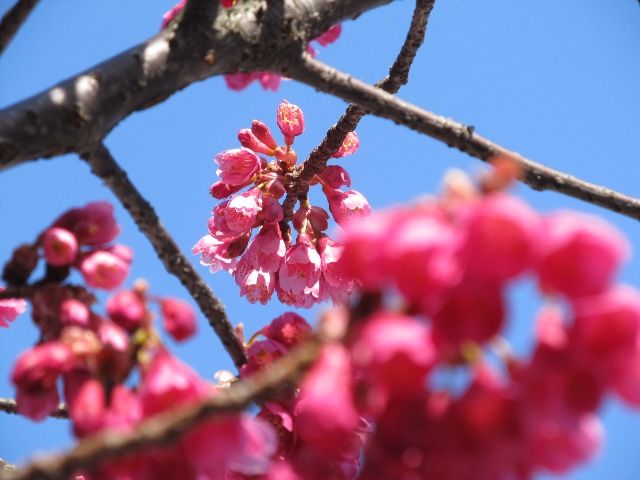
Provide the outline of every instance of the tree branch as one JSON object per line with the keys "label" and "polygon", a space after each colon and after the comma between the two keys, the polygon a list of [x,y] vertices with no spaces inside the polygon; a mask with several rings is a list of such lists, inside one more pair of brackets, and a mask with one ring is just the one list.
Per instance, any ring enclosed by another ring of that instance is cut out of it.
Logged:
{"label": "tree branch", "polygon": [[155,105],[194,82],[219,74],[240,71],[280,71],[290,58],[298,58],[308,40],[316,37],[332,25],[348,18],[352,18],[392,0],[354,0],[338,2],[334,0],[282,0],[275,2],[264,0],[243,0],[231,16],[222,8],[207,27],[187,35],[180,35],[172,28],[166,29],[147,41],[121,54],[53,87],[38,95],[0,111],[0,170],[27,161],[73,152],[84,153],[89,146],[98,144],[122,120],[132,113]]}
{"label": "tree branch", "polygon": [[2,474],[14,472],[18,469],[15,465],[11,464],[0,458],[0,476],[2,476]]}
{"label": "tree branch", "polygon": [[1,480],[67,479],[75,471],[82,469],[90,470],[105,461],[140,451],[147,448],[172,444],[188,431],[204,420],[215,415],[243,410],[251,404],[271,398],[280,387],[294,381],[313,363],[319,351],[321,344],[318,340],[311,340],[287,355],[275,361],[270,366],[245,379],[236,382],[229,387],[196,404],[164,413],[144,421],[131,433],[106,433],[82,441],[71,450],[58,456],[36,460],[16,472],[0,475]]}
{"label": "tree branch", "polygon": [[392,120],[396,123],[436,139],[484,161],[489,161],[499,156],[508,157],[519,165],[523,173],[522,181],[535,190],[552,190],[590,203],[635,219],[640,221],[640,200],[583,180],[545,166],[507,149],[475,133],[473,128],[422,109],[348,75],[314,59],[305,53],[300,63],[283,72],[289,77],[312,86],[318,90],[338,96],[346,101],[355,103],[369,113]]}
{"label": "tree branch", "polygon": [[187,34],[191,33],[196,29],[208,26],[216,17],[220,2],[217,0],[188,0],[185,6],[183,19],[178,27],[178,30]]}
{"label": "tree branch", "polygon": [[[321,143],[311,152],[309,156],[294,174],[288,187],[288,193],[284,203],[285,219],[290,219],[297,199],[304,198],[309,190],[309,184],[315,175],[322,172],[331,156],[340,148],[348,133],[354,131],[362,117],[366,115],[366,111],[354,104],[350,104],[335,125],[330,128]],[[429,17],[436,0],[416,0],[416,4],[408,32],[400,51],[387,76],[375,84],[376,87],[390,93],[396,93],[402,85],[407,83],[410,69],[416,54],[423,42]]]}
{"label": "tree branch", "polygon": [[140,230],[145,234],[168,272],[177,277],[196,302],[225,347],[238,368],[246,362],[244,349],[227,317],[224,306],[198,274],[196,270],[183,254],[173,239],[162,225],[153,207],[138,191],[104,145],[100,144],[96,149],[82,156],[88,162],[93,173],[104,181],[128,211]]}
{"label": "tree branch", "polygon": [[39,0],[18,0],[16,4],[5,14],[0,22],[0,56],[12,40],[14,36],[36,6]]}
{"label": "tree branch", "polygon": [[[15,400],[6,398],[0,398],[0,410],[10,414],[18,414],[17,408],[17,404]],[[61,403],[53,412],[49,414],[50,417],[60,419],[68,419],[68,413],[65,405]]]}

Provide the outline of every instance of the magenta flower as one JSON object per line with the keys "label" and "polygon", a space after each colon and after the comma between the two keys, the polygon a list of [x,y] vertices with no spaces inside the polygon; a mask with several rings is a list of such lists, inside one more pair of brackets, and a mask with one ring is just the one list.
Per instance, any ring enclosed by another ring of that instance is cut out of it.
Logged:
{"label": "magenta flower", "polygon": [[96,246],[105,244],[114,240],[120,232],[120,228],[117,224],[113,215],[113,206],[107,202],[92,202],[83,207],[71,209],[56,220],[53,226],[63,228],[73,233],[80,245]]}
{"label": "magenta flower", "polygon": [[227,150],[216,155],[215,161],[220,167],[215,173],[220,176],[222,182],[230,186],[247,185],[253,176],[261,167],[261,161],[257,154],[251,150],[244,148]]}
{"label": "magenta flower", "polygon": [[358,136],[356,132],[352,131],[347,134],[341,146],[332,156],[334,158],[340,158],[354,154],[358,150],[360,146],[360,141]]}
{"label": "magenta flower", "polygon": [[285,139],[285,143],[290,146],[293,142],[295,137],[301,135],[304,130],[304,116],[302,110],[296,105],[290,103],[286,100],[283,100],[278,107],[276,116],[277,124]]}
{"label": "magenta flower", "polygon": [[90,328],[91,319],[90,315],[90,311],[88,307],[85,303],[75,299],[67,299],[60,304],[60,321],[65,326],[74,326],[82,328]]}
{"label": "magenta flower", "polygon": [[74,359],[71,350],[65,345],[59,342],[48,342],[37,346],[32,349],[22,353],[14,365],[10,378],[17,389],[17,408],[19,413],[26,416],[35,421],[43,420],[46,416],[56,408],[59,402],[59,397],[56,384],[58,377],[72,368]]}
{"label": "magenta flower", "polygon": [[344,226],[355,218],[369,216],[371,213],[371,208],[366,198],[361,193],[354,190],[343,192],[340,190],[331,188],[323,185],[323,191],[327,198],[329,204],[329,208],[334,218],[339,225]]}
{"label": "magenta flower", "polygon": [[171,298],[164,298],[160,303],[164,327],[167,332],[177,341],[183,341],[190,337],[195,333],[197,328],[195,315],[189,304],[180,300]]}
{"label": "magenta flower", "polygon": [[288,348],[290,348],[302,342],[312,331],[311,327],[304,318],[294,312],[286,312],[276,318],[268,325],[262,328],[261,333],[268,338],[276,341]]}
{"label": "magenta flower", "polygon": [[321,260],[320,256],[311,242],[306,235],[300,234],[296,244],[288,248],[278,275],[278,294],[281,301],[290,305],[301,306],[306,303],[305,297],[312,293],[311,289],[319,282],[321,271]]}
{"label": "magenta flower", "polygon": [[540,285],[545,291],[556,292],[572,297],[577,297],[600,293],[610,285],[619,266],[629,256],[629,246],[625,238],[614,228],[597,217],[568,212],[558,212],[547,217],[544,226],[544,237],[542,257],[537,268]]}

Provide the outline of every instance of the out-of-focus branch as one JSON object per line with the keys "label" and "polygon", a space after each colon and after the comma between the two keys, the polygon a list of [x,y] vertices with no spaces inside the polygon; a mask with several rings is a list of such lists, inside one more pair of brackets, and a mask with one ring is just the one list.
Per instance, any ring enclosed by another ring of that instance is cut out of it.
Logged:
{"label": "out-of-focus branch", "polygon": [[0,56],[2,54],[24,22],[25,22],[30,14],[37,4],[39,0],[18,0],[16,4],[6,13],[0,21]]}
{"label": "out-of-focus branch", "polygon": [[15,465],[11,464],[0,458],[0,476],[1,474],[14,472],[18,469]]}
{"label": "out-of-focus branch", "polygon": [[152,418],[142,423],[131,433],[107,433],[83,440],[71,450],[58,456],[36,460],[25,467],[0,476],[1,480],[67,479],[76,470],[93,468],[104,462],[148,448],[172,444],[183,435],[204,420],[214,415],[240,411],[255,402],[259,402],[269,399],[282,387],[294,381],[314,362],[322,343],[317,340],[310,340],[287,355],[277,360],[267,368],[233,384],[228,388],[196,404],[187,406]]}
{"label": "out-of-focus branch", "polygon": [[[362,117],[366,115],[366,111],[354,104],[350,104],[335,125],[330,128],[321,143],[311,152],[309,156],[297,171],[293,174],[288,189],[288,194],[284,203],[285,219],[290,219],[297,199],[305,197],[309,188],[309,184],[315,175],[322,172],[331,156],[340,148],[348,133],[354,131]],[[396,93],[402,85],[407,83],[410,69],[417,52],[424,40],[428,20],[436,0],[416,0],[416,4],[407,35],[399,53],[387,76],[376,84],[375,86],[389,93]]]}
{"label": "out-of-focus branch", "polygon": [[138,227],[148,238],[167,271],[177,277],[196,302],[225,347],[238,368],[246,362],[243,347],[227,317],[224,306],[202,279],[161,223],[153,207],[138,191],[125,172],[117,163],[104,145],[100,145],[90,152],[86,153],[83,157],[89,164],[93,173],[104,181],[128,211]]}
{"label": "out-of-focus branch", "polygon": [[132,113],[155,105],[194,82],[219,74],[241,71],[280,71],[291,58],[298,58],[306,43],[337,23],[356,16],[393,0],[352,0],[348,1],[322,0],[282,0],[278,1],[244,0],[231,13],[218,7],[215,17],[195,31],[173,27],[165,29],[151,39],[48,89],[40,94],[0,111],[0,169],[40,158],[46,158],[71,152],[84,153],[91,146],[100,143],[117,124]]}
{"label": "out-of-focus branch", "polygon": [[[18,414],[16,401],[12,399],[0,398],[0,411],[2,411],[11,414]],[[65,404],[60,404],[54,411],[50,413],[49,417],[60,419],[68,419],[68,413]]]}
{"label": "out-of-focus branch", "polygon": [[474,128],[424,110],[316,60],[304,53],[301,61],[285,72],[290,77],[312,86],[318,90],[338,96],[346,101],[355,103],[367,112],[390,120],[436,139],[484,161],[491,161],[500,156],[507,157],[519,165],[523,173],[522,181],[535,190],[552,190],[636,219],[640,221],[640,200],[583,180],[532,161],[517,153],[509,150],[475,133]]}

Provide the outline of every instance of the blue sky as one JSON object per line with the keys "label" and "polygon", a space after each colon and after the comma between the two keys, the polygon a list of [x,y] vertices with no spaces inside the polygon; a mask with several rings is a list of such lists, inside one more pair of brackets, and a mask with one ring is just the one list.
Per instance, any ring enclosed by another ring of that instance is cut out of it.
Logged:
{"label": "blue sky", "polygon": [[[640,143],[637,114],[640,110],[640,8],[636,0],[472,0],[438,1],[431,18],[426,42],[413,67],[410,83],[399,96],[427,109],[475,126],[478,132],[533,159],[634,196],[640,196]],[[216,178],[212,157],[219,151],[237,146],[236,133],[257,117],[275,127],[275,109],[283,97],[304,108],[307,129],[295,146],[303,158],[345,108],[343,102],[293,82],[285,82],[278,93],[265,93],[256,85],[239,94],[226,89],[221,78],[213,78],[187,88],[156,108],[132,115],[110,134],[105,142],[142,192],[155,206],[164,224],[186,252],[206,230],[206,221],[213,204],[207,189]],[[157,31],[162,15],[173,1],[77,0],[43,0],[8,50],[0,58],[0,108],[32,95],[141,41]],[[131,279],[146,277],[155,293],[188,298],[178,281],[166,274],[148,243],[110,193],[74,155],[24,165],[0,174],[0,258],[3,262],[18,243],[30,240],[63,210],[97,199],[113,200],[123,231],[120,240],[136,251]],[[455,166],[476,173],[481,163],[432,140],[378,118],[364,118],[358,131],[363,147],[342,163],[351,173],[354,188],[366,194],[375,209],[403,202],[436,190],[444,171]],[[345,24],[340,42],[320,51],[320,59],[372,83],[385,74],[404,37],[414,2],[401,0]],[[634,480],[640,468],[640,417],[616,401],[609,401],[602,412],[607,432],[604,448],[596,460],[566,477],[576,480],[614,479]],[[54,420],[33,424],[21,418],[0,415],[0,457],[18,463],[35,452],[61,448],[71,443],[66,423]],[[204,268],[200,271],[225,303],[232,322],[243,322],[250,333],[285,309],[274,300],[266,307],[249,305],[239,297],[234,282],[223,272],[212,277]],[[640,223],[553,193],[537,193],[520,186],[516,191],[541,211],[570,208],[603,216],[623,230],[635,247],[640,243]],[[202,317],[198,337],[176,348],[180,356],[206,376],[232,365]],[[37,335],[26,314],[0,335],[0,396],[14,396],[7,378],[16,355],[32,344]],[[518,350],[526,351],[538,300],[527,284],[514,290],[510,338]],[[640,263],[637,252],[621,273],[624,282],[640,286]],[[14,1],[0,0],[1,15]],[[317,309],[304,314],[312,320]]]}

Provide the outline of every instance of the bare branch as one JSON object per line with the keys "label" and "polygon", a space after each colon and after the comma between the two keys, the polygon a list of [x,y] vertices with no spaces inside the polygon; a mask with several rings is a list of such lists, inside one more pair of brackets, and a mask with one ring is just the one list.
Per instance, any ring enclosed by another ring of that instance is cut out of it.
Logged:
{"label": "bare branch", "polygon": [[[284,203],[285,219],[289,219],[292,215],[296,200],[305,197],[309,188],[309,184],[315,175],[322,172],[331,156],[340,148],[348,133],[355,130],[359,122],[366,112],[355,104],[350,104],[337,123],[330,128],[321,143],[311,152],[309,156],[301,166],[292,176],[292,180],[288,187],[288,195]],[[408,32],[400,51],[387,76],[374,85],[389,93],[396,93],[402,85],[407,83],[410,69],[416,54],[423,42],[429,17],[436,0],[416,0],[416,4]]]}
{"label": "bare branch", "polygon": [[24,22],[25,22],[29,15],[36,6],[39,0],[19,0],[4,16],[0,22],[0,56],[2,54]]}
{"label": "bare branch", "polygon": [[475,133],[473,128],[422,109],[335,69],[304,54],[301,63],[286,71],[286,75],[312,86],[321,91],[331,94],[358,105],[369,113],[392,120],[396,123],[436,139],[484,161],[489,161],[498,156],[505,156],[516,162],[521,168],[524,175],[522,181],[535,190],[552,190],[590,203],[635,219],[640,220],[640,199],[625,195],[604,187],[584,181],[573,176],[553,169],[528,159],[517,153],[509,150]]}
{"label": "bare branch", "polygon": [[18,469],[15,465],[11,464],[0,458],[0,476],[5,473],[9,473],[14,472]]}
{"label": "bare branch", "polygon": [[89,163],[93,173],[104,181],[128,211],[138,227],[148,238],[167,271],[177,277],[196,302],[218,336],[238,368],[246,362],[244,349],[227,317],[224,306],[198,274],[196,270],[183,254],[171,236],[162,225],[153,207],[139,192],[129,179],[125,171],[119,166],[105,146],[101,144],[92,152],[84,154],[83,158]]}
{"label": "bare branch", "polygon": [[177,35],[173,28],[166,29],[147,41],[121,54],[53,87],[38,95],[0,111],[0,170],[22,162],[74,152],[83,153],[89,146],[98,144],[122,120],[132,113],[155,105],[194,82],[223,73],[242,71],[279,71],[290,58],[298,58],[308,40],[316,37],[332,25],[348,18],[352,18],[392,0],[354,0],[337,2],[333,0],[281,0],[277,2],[262,0],[245,0],[231,15],[219,8],[216,17],[207,27],[189,35]]}
{"label": "bare branch", "polygon": [[[18,414],[17,408],[17,404],[15,400],[6,398],[0,398],[0,410],[10,414]],[[60,419],[68,419],[68,413],[65,405],[61,403],[54,411],[49,414],[50,417]]]}
{"label": "bare branch", "polygon": [[185,6],[183,19],[178,27],[178,30],[187,34],[193,33],[194,30],[208,26],[213,20],[216,17],[219,6],[219,0],[188,0]]}
{"label": "bare branch", "polygon": [[311,340],[287,355],[277,360],[267,368],[233,384],[228,388],[196,404],[162,414],[145,421],[130,433],[107,433],[84,440],[71,450],[58,456],[36,460],[12,474],[0,475],[1,480],[56,479],[67,479],[77,469],[92,469],[105,461],[137,452],[146,448],[172,444],[184,434],[204,420],[214,415],[240,411],[253,403],[269,399],[283,386],[295,381],[313,362],[317,356],[321,343],[316,340]]}

